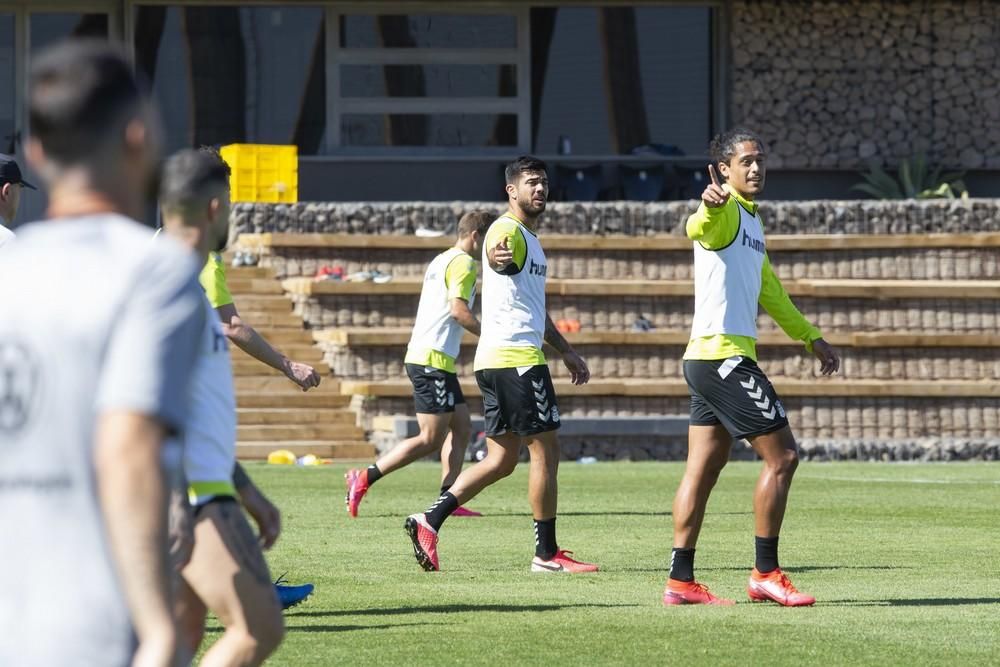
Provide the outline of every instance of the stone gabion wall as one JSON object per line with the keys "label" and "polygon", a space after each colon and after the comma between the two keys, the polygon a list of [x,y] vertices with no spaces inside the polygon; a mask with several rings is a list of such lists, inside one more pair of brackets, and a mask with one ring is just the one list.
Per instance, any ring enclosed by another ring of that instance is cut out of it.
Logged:
{"label": "stone gabion wall", "polygon": [[1000,4],[992,0],[825,0],[743,0],[732,3],[731,52],[731,111],[734,122],[756,129],[770,144],[772,167],[861,168],[871,160],[890,166],[921,151],[946,168],[1000,168]]}
{"label": "stone gabion wall", "polygon": [[[911,233],[996,231],[1000,226],[1000,199],[975,199],[971,200],[879,201],[765,201],[760,207],[769,234]],[[478,209],[502,213],[503,207],[495,202],[454,202],[349,203],[303,202],[294,205],[274,204],[238,204],[233,209],[231,238],[241,233],[285,232],[298,233],[348,233],[398,235],[413,234],[420,228],[453,233],[459,217],[465,212]],[[621,202],[577,203],[551,203],[542,221],[542,232],[566,234],[612,234],[645,235],[669,233],[683,235],[686,218],[697,208],[697,201],[656,203]]]}

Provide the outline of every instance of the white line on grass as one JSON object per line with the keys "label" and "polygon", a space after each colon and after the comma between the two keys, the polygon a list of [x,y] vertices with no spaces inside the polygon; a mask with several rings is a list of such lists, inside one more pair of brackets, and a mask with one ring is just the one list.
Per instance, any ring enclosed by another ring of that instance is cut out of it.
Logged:
{"label": "white line on grass", "polygon": [[920,484],[933,484],[950,485],[955,484],[978,485],[1000,485],[1000,480],[950,480],[915,478],[907,479],[897,478],[832,476],[818,475],[800,474],[795,477],[815,480],[872,483],[897,483]]}

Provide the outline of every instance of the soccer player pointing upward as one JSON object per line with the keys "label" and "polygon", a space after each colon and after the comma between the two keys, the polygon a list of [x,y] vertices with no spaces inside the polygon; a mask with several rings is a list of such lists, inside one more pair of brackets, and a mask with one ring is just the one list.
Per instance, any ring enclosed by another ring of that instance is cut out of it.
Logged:
{"label": "soccer player pointing upward", "polygon": [[556,431],[561,423],[551,378],[542,349],[543,338],[561,354],[575,384],[585,384],[591,376],[586,364],[556,329],[546,311],[545,288],[547,269],[546,258],[536,234],[538,219],[546,207],[548,191],[546,165],[536,158],[522,157],[509,164],[505,171],[509,210],[489,227],[483,247],[482,329],[474,363],[477,381],[483,395],[487,458],[462,472],[454,483],[427,511],[409,516],[405,524],[412,541],[417,560],[425,570],[438,570],[437,534],[446,518],[486,487],[510,474],[516,467],[521,446],[526,445],[530,454],[529,497],[535,523],[536,551],[530,569],[537,572],[595,572],[598,566],[577,561],[557,546],[555,530],[557,503],[557,474],[560,452]]}
{"label": "soccer player pointing upward", "polygon": [[789,337],[802,342],[820,361],[824,376],[838,371],[840,361],[835,351],[793,305],[769,263],[762,222],[755,201],[765,183],[765,150],[763,142],[752,132],[736,129],[717,136],[709,147],[714,164],[709,165],[710,183],[702,194],[702,206],[687,220],[686,233],[694,243],[695,285],[695,310],[691,338],[684,356],[684,371],[691,395],[688,457],[685,472],[673,504],[674,541],[669,578],[663,600],[665,604],[733,604],[711,594],[706,587],[695,581],[693,569],[694,552],[709,495],[728,458],[733,438],[746,438],[764,463],[754,494],[756,561],[749,580],[748,593],[752,601],[771,600],[786,606],[812,605],[815,598],[798,592],[778,565],[777,544],[792,478],[798,462],[797,447],[782,405],[772,385],[756,363],[756,349],[758,304],[762,305]]}

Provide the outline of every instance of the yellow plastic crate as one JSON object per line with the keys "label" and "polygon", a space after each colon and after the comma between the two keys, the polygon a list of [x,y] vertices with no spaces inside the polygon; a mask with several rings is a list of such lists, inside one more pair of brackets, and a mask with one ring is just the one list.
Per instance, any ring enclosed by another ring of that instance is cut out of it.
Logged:
{"label": "yellow plastic crate", "polygon": [[230,183],[232,202],[258,202],[293,203],[298,201],[298,169],[297,146],[291,145],[233,144],[222,147],[220,153],[232,170]]}

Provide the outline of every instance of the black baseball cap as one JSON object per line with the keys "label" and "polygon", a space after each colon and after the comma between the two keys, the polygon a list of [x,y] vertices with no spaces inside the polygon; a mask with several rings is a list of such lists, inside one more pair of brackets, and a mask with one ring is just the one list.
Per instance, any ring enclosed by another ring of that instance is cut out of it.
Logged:
{"label": "black baseball cap", "polygon": [[30,189],[37,190],[37,188],[24,180],[20,169],[16,161],[12,156],[4,154],[0,154],[0,185],[7,183],[18,184]]}

